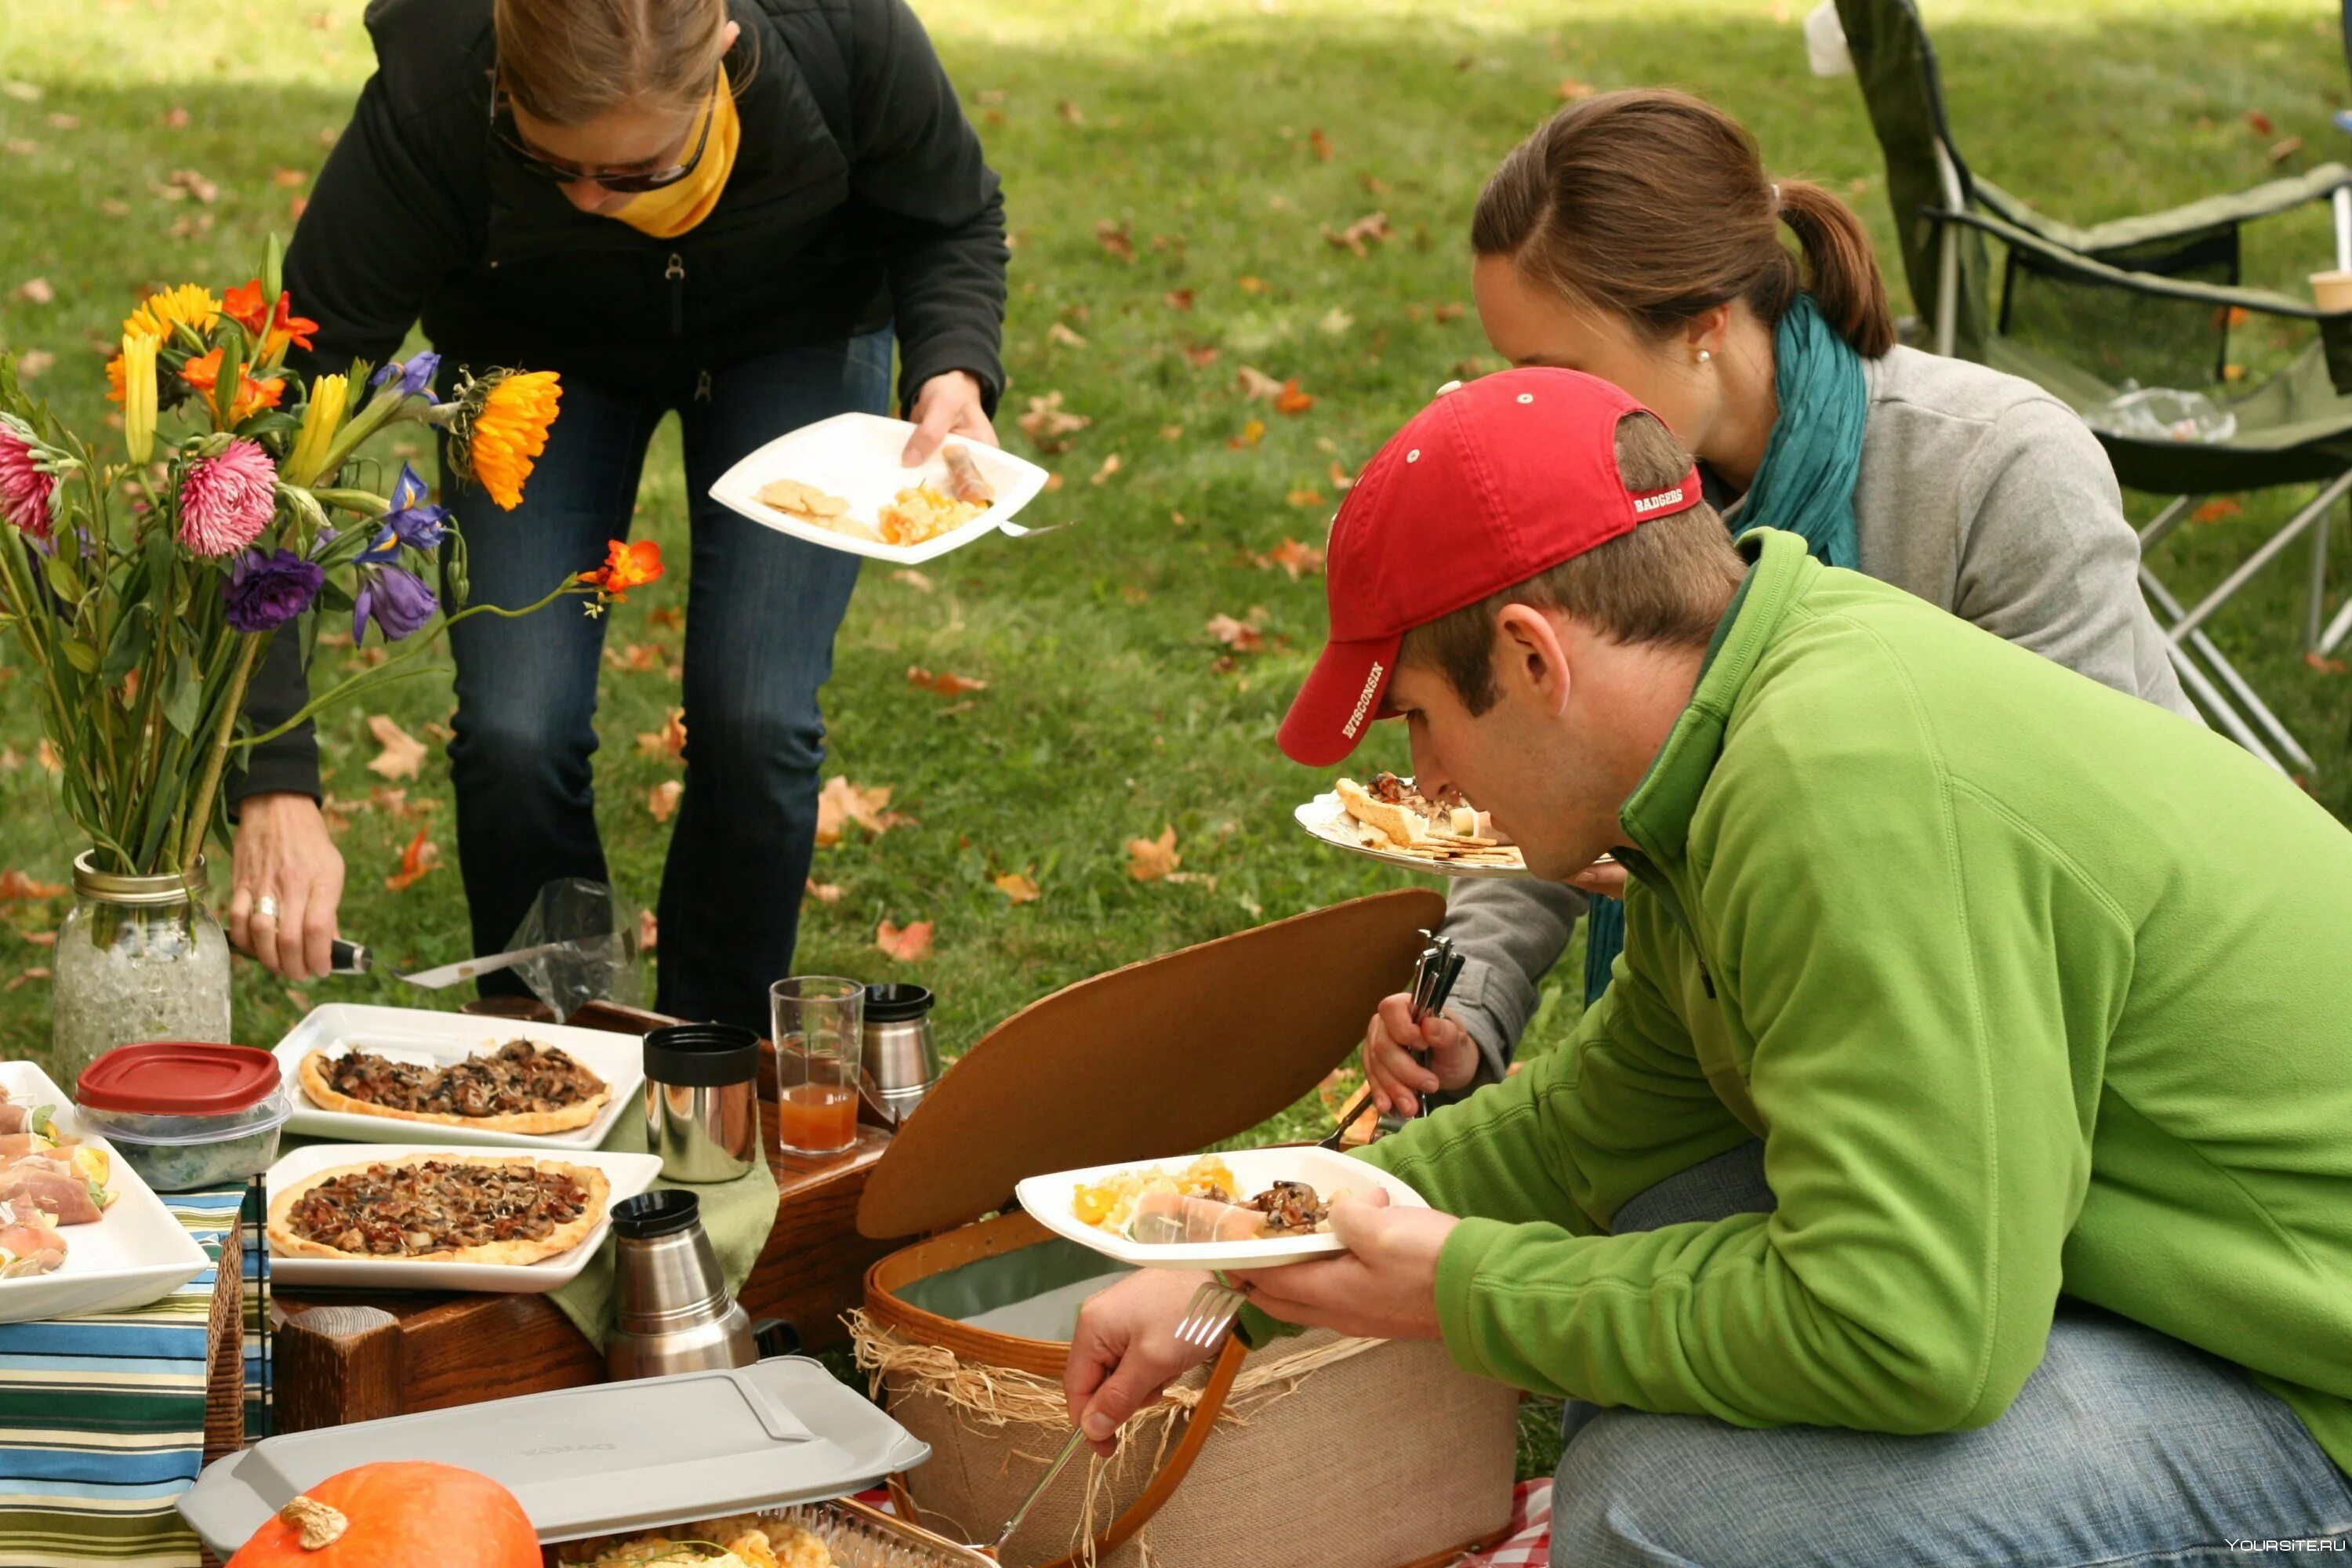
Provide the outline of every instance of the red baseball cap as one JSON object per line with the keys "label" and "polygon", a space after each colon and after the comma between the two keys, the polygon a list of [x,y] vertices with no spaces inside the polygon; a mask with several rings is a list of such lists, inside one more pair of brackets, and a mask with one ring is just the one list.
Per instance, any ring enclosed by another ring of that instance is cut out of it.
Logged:
{"label": "red baseball cap", "polygon": [[1360,475],[1333,521],[1326,557],[1329,637],[1277,733],[1282,751],[1299,763],[1321,768],[1345,759],[1381,709],[1404,633],[1527,580],[1656,518],[1685,511],[1703,500],[1696,466],[1675,485],[1649,492],[1629,492],[1615,461],[1615,428],[1626,415],[1647,411],[1619,387],[1588,374],[1557,368],[1527,368],[1451,384],[1380,449]]}

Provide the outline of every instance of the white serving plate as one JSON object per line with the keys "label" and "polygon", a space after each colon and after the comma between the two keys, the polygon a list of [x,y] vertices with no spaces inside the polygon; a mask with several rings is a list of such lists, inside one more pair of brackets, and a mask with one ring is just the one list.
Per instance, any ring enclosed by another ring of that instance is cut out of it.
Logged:
{"label": "white serving plate", "polygon": [[[602,1217],[579,1247],[530,1265],[491,1265],[394,1259],[354,1260],[285,1257],[271,1245],[270,1270],[274,1282],[294,1285],[404,1289],[434,1289],[526,1294],[549,1292],[575,1279],[598,1249],[609,1228],[609,1215]],[[265,1181],[272,1203],[289,1185],[323,1170],[424,1154],[444,1154],[479,1157],[486,1152],[477,1144],[314,1144],[287,1153],[268,1172]],[[549,1159],[603,1170],[610,1184],[606,1206],[646,1191],[660,1173],[660,1158],[648,1154],[511,1149],[501,1151],[517,1158]]]}
{"label": "white serving plate", "polygon": [[[1027,1178],[1017,1184],[1016,1197],[1022,1208],[1051,1231],[1130,1266],[1196,1269],[1260,1268],[1335,1255],[1346,1250],[1335,1234],[1322,1234],[1255,1240],[1156,1245],[1133,1242],[1083,1221],[1072,1211],[1076,1189],[1126,1171],[1159,1167],[1175,1173],[1191,1162],[1192,1156],[1124,1162]],[[1306,1145],[1224,1152],[1218,1156],[1231,1168],[1244,1200],[1278,1180],[1304,1181],[1328,1200],[1337,1191],[1385,1187],[1393,1205],[1426,1208],[1426,1202],[1401,1178],[1339,1152]]]}
{"label": "white serving plate", "polygon": [[110,1169],[107,1185],[118,1195],[98,1222],[58,1228],[67,1246],[66,1262],[50,1274],[0,1281],[0,1324],[131,1309],[169,1295],[212,1266],[202,1247],[107,1140],[87,1130],[71,1100],[37,1065],[28,1061],[0,1062],[0,1079],[12,1100],[51,1108],[58,1131],[110,1152]]}
{"label": "white serving plate", "polygon": [[[538,1148],[565,1152],[593,1151],[623,1113],[639,1114],[644,1056],[641,1038],[618,1033],[432,1010],[338,1004],[317,1007],[273,1048],[293,1108],[287,1130],[299,1134],[377,1142],[414,1142],[427,1139],[439,1144]],[[445,1065],[488,1052],[517,1037],[561,1047],[610,1085],[611,1097],[590,1125],[569,1131],[538,1135],[325,1110],[309,1100],[299,1081],[299,1061],[313,1047],[339,1057],[347,1046],[361,1045],[398,1059]]]}
{"label": "white serving plate", "polygon": [[847,534],[782,512],[759,500],[758,490],[775,479],[793,479],[848,501],[848,517],[870,526],[899,490],[926,482],[948,492],[945,459],[937,453],[921,467],[902,468],[900,457],[916,426],[907,422],[863,413],[845,413],[801,427],[767,443],[741,458],[711,486],[710,497],[757,523],[819,546],[908,565],[929,562],[999,529],[1016,538],[1027,530],[1003,526],[1044,489],[1050,476],[1036,465],[984,443],[949,437],[968,448],[996,497],[992,505],[968,523],[916,545],[895,545]]}
{"label": "white serving plate", "polygon": [[1362,843],[1355,836],[1356,826],[1336,792],[1327,792],[1294,808],[1294,819],[1311,835],[1325,843],[1397,867],[1435,876],[1453,878],[1525,878],[1532,875],[1523,865],[1511,866],[1441,861]]}

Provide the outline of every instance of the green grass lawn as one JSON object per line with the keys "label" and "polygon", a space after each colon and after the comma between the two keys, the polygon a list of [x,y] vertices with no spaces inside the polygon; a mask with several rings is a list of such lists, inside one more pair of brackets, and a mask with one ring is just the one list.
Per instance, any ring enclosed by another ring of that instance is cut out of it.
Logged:
{"label": "green grass lawn", "polygon": [[[921,8],[1007,183],[1014,249],[1005,440],[1027,398],[1054,393],[1093,423],[1050,463],[1066,480],[1026,521],[1075,525],[1034,542],[991,541],[927,568],[928,590],[871,569],[850,612],[827,700],[835,772],[891,790],[916,825],[819,851],[816,877],[844,893],[805,911],[800,968],[931,984],[950,1052],[1037,995],[1118,963],[1397,883],[1395,874],[1318,849],[1290,825],[1288,808],[1318,782],[1277,756],[1271,732],[1318,638],[1322,587],[1255,561],[1289,539],[1320,542],[1335,484],[1444,379],[1496,365],[1469,311],[1465,229],[1476,189],[1500,154],[1556,106],[1563,85],[1680,84],[1716,99],[1756,129],[1772,169],[1848,191],[1892,258],[1881,164],[1852,81],[1807,75],[1796,0],[935,0]],[[239,282],[320,161],[372,60],[357,0],[9,0],[0,27],[0,343],[56,356],[32,387],[85,426],[103,411],[100,355],[140,284]],[[2327,112],[2350,97],[2329,5],[2308,0],[1930,2],[1959,139],[1976,164],[2046,209],[2084,222],[2161,206],[2264,178],[2273,144],[2300,136],[2292,168],[2339,151]],[[646,802],[677,765],[634,745],[674,704],[676,630],[649,617],[683,596],[675,580],[614,614],[609,645],[664,649],[605,677],[597,781],[612,867],[625,892],[649,900],[667,837]],[[2299,660],[2296,551],[2212,626],[2320,760],[2309,787],[2339,816],[2352,810],[2352,681]],[[340,840],[351,869],[344,926],[400,967],[463,956],[467,925],[454,867],[396,894],[383,887],[415,822],[362,807]],[[0,865],[60,882],[77,845],[37,762],[32,702],[0,668]],[[62,918],[56,902],[0,905],[0,1054],[42,1058],[49,1029],[44,949],[26,939]],[[414,1001],[383,978],[318,982],[299,996],[247,964],[236,993],[239,1037],[272,1043],[311,1001]],[[2286,512],[2284,499],[2255,496],[2239,517],[2184,531],[2163,552],[2177,588],[2210,584]],[[2330,257],[2322,212],[2256,231],[2249,281],[2292,289]],[[684,563],[684,501],[673,429],[658,438],[640,501],[642,527]],[[327,726],[330,789],[365,802],[373,749],[356,710]],[[421,736],[451,705],[446,673],[394,689],[378,710]],[[1134,881],[1122,843],[1172,826],[1190,881]],[[1285,417],[1237,391],[1240,366],[1300,381],[1315,406]],[[873,946],[879,921],[936,921],[935,954],[898,966]],[[407,798],[439,803],[425,824],[455,853],[445,771],[436,753]],[[910,664],[987,680],[984,692],[949,700],[908,686]],[[1205,628],[1220,614],[1260,623],[1265,651],[1230,656]],[[1393,235],[1359,257],[1324,237],[1377,210]],[[1580,966],[1571,960],[1538,1033],[1553,1039],[1575,1017]],[[1033,875],[1043,897],[1016,907],[991,881],[1009,870]],[[218,187],[205,200],[157,195],[183,169]],[[1380,735],[1368,765],[1400,763],[1400,737]],[[55,290],[45,304],[16,290],[39,277]],[[1274,1130],[1313,1123],[1303,1105]]]}

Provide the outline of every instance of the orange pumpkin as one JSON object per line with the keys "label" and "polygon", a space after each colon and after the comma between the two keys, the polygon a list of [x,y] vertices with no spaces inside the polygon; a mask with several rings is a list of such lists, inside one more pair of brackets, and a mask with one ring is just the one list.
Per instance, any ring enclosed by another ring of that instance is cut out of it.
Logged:
{"label": "orange pumpkin", "polygon": [[349,1468],[308,1489],[261,1527],[230,1560],[227,1568],[539,1568],[542,1560],[533,1527],[514,1495],[490,1478],[456,1467],[434,1462],[383,1462]]}

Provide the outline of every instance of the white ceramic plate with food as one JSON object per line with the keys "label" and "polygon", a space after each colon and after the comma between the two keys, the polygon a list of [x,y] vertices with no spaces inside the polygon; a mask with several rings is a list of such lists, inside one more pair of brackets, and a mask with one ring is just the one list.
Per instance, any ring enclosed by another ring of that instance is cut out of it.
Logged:
{"label": "white ceramic plate with food", "polygon": [[505,1154],[521,1162],[549,1160],[598,1169],[610,1184],[604,1209],[582,1243],[562,1253],[528,1265],[468,1263],[401,1258],[357,1259],[287,1257],[271,1243],[271,1279],[277,1284],[401,1289],[436,1289],[505,1293],[545,1293],[577,1278],[608,1234],[610,1205],[647,1190],[660,1173],[660,1158],[648,1154],[521,1149],[489,1151],[472,1145],[314,1144],[286,1153],[265,1178],[273,1211],[280,1194],[299,1181],[325,1171],[437,1153],[476,1160]]}
{"label": "white ceramic plate with food", "polygon": [[[274,1049],[293,1110],[287,1130],[297,1134],[376,1142],[418,1142],[579,1151],[596,1149],[622,1114],[641,1114],[643,1047],[638,1036],[434,1010],[337,1004],[315,1008]],[[519,1037],[561,1048],[604,1081],[611,1094],[588,1126],[562,1132],[534,1134],[330,1110],[311,1102],[299,1082],[299,1063],[314,1048],[335,1058],[354,1046],[419,1065],[446,1065],[491,1052]]]}
{"label": "white ceramic plate with food", "polygon": [[65,1092],[34,1062],[0,1062],[0,1083],[13,1102],[48,1108],[58,1132],[106,1152],[109,1170],[105,1186],[116,1195],[95,1222],[57,1227],[67,1247],[64,1264],[49,1273],[0,1280],[0,1324],[131,1309],[169,1295],[212,1266],[201,1246],[105,1139],[89,1132]]}
{"label": "white ceramic plate with food", "polygon": [[[1001,528],[1015,536],[1026,531],[1003,526],[1044,489],[1050,476],[1036,465],[991,446],[953,437],[923,466],[903,468],[900,456],[915,427],[906,421],[850,412],[811,424],[772,440],[741,458],[710,487],[711,498],[756,522],[814,544],[902,564],[919,564],[951,552]],[[863,534],[877,526],[882,510],[904,489],[925,485],[951,495],[945,445],[962,446],[994,495],[985,510],[952,529],[915,543],[893,544]],[[778,480],[792,480],[848,503],[841,517],[850,529],[835,528],[762,501],[761,489]]]}
{"label": "white ceramic plate with food", "polygon": [[1530,875],[1515,847],[1507,846],[1513,858],[1509,864],[1442,859],[1396,849],[1381,832],[1349,816],[1337,792],[1328,792],[1295,807],[1294,819],[1308,833],[1323,842],[1394,866],[1435,876],[1461,878],[1523,878]]}
{"label": "white ceramic plate with food", "polygon": [[[1129,1172],[1160,1171],[1175,1176],[1193,1163],[1193,1156],[1125,1162],[1031,1177],[1017,1184],[1016,1197],[1022,1208],[1051,1231],[1130,1266],[1200,1269],[1270,1268],[1345,1251],[1338,1237],[1328,1232],[1245,1239],[1181,1243],[1140,1243],[1080,1217],[1074,1204],[1080,1188],[1100,1185]],[[1326,1203],[1342,1190],[1362,1194],[1383,1187],[1397,1206],[1427,1207],[1425,1201],[1399,1177],[1339,1152],[1306,1145],[1224,1152],[1214,1157],[1227,1165],[1239,1190],[1233,1194],[1244,1204],[1278,1180],[1309,1184]]]}

